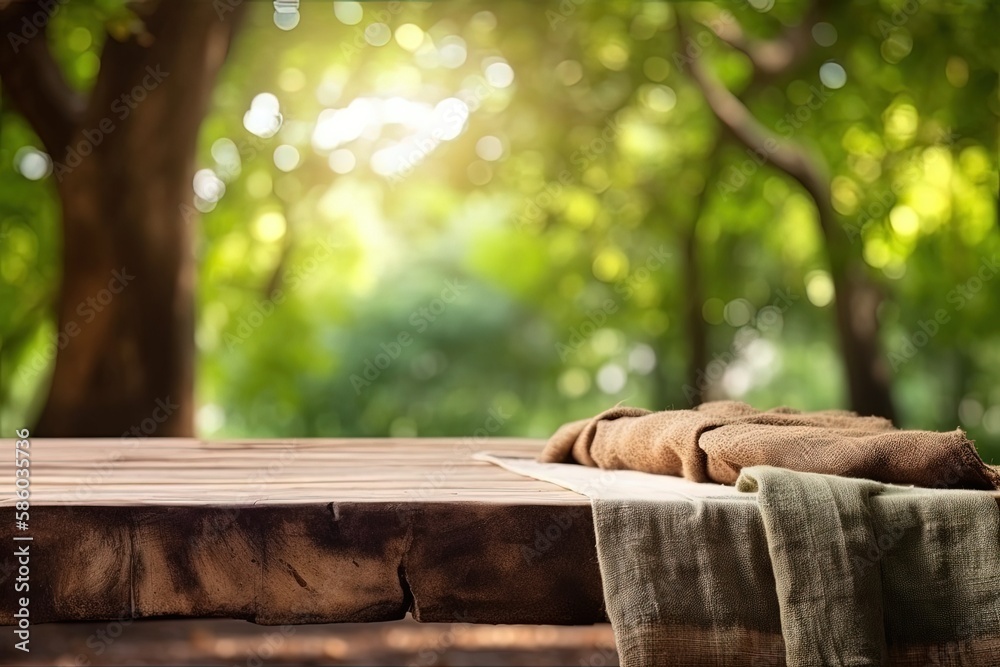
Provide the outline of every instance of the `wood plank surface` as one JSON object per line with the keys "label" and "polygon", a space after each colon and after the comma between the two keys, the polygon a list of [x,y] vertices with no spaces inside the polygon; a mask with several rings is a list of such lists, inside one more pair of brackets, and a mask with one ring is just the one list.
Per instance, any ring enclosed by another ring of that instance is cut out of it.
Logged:
{"label": "wood plank surface", "polygon": [[[540,451],[544,441],[529,439],[335,439],[216,442],[182,439],[123,439],[33,440],[30,451],[32,505],[106,506],[231,504],[235,505],[308,504],[323,502],[501,502],[505,504],[587,504],[585,497],[548,483],[532,480],[471,458],[474,452],[488,451],[504,455],[532,457]],[[0,479],[14,480],[13,440],[0,440],[0,446],[12,455],[0,457]],[[13,482],[0,487],[0,507],[15,504]]]}
{"label": "wood plank surface", "polygon": [[[30,610],[32,622],[106,620],[151,617],[232,617],[270,624],[395,620],[410,611],[418,621],[583,624],[606,621],[589,500],[555,485],[528,479],[470,457],[479,450],[514,456],[535,456],[543,441],[520,439],[366,439],[211,442],[181,439],[31,440],[31,501],[29,531],[14,529],[14,455],[2,457],[0,504],[6,507],[0,527],[4,555],[0,560],[0,623],[12,625],[16,599],[12,580],[17,574],[12,538],[31,536]],[[0,441],[13,454],[13,440]]]}

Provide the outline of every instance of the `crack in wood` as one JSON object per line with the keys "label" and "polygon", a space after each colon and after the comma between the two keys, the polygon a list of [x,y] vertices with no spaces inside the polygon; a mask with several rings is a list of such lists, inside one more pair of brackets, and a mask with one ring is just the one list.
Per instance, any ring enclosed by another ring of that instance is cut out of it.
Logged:
{"label": "crack in wood", "polygon": [[308,589],[309,587],[307,582],[291,564],[283,560],[282,561],[286,567],[289,572],[300,586],[304,588]]}

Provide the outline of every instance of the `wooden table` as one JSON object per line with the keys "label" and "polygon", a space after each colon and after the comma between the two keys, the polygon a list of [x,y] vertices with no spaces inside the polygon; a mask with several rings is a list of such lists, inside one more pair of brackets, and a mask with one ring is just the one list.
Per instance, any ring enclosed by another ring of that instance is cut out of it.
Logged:
{"label": "wooden table", "polygon": [[[473,451],[533,457],[543,441],[523,439],[328,439],[216,442],[181,439],[35,440],[30,444],[30,518],[27,532],[14,527],[14,440],[3,440],[0,539],[0,624],[12,624],[18,596],[29,596],[31,623],[152,617],[231,617],[267,624],[381,621],[400,619],[409,611],[422,622],[589,624],[606,620],[589,501],[578,494],[471,459]],[[19,575],[13,546],[30,545],[30,593],[15,593],[12,581]]]}

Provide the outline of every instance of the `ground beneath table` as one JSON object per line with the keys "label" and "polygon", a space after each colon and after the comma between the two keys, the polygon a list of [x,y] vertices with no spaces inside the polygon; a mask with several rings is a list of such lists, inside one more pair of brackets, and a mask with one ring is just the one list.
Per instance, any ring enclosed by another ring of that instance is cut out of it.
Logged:
{"label": "ground beneath table", "polygon": [[0,663],[33,666],[106,665],[110,667],[153,664],[190,665],[350,665],[434,667],[550,666],[577,665],[604,667],[618,664],[611,627],[607,624],[579,627],[549,626],[502,626],[459,624],[418,623],[409,618],[401,621],[365,624],[333,624],[266,627],[235,620],[139,620],[120,627],[106,623],[47,624],[34,627],[31,653],[26,655],[13,649],[8,641],[0,644]]}

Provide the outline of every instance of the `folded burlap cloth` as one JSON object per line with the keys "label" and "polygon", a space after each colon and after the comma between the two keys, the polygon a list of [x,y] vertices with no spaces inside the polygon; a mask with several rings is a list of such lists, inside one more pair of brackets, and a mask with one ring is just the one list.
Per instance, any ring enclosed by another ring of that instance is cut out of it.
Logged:
{"label": "folded burlap cloth", "polygon": [[744,466],[769,465],[800,471],[864,478],[890,483],[935,487],[979,489],[1000,489],[1000,469],[985,464],[961,429],[946,433],[897,429],[887,420],[876,417],[863,417],[844,411],[799,412],[788,407],[761,412],[741,402],[721,401],[704,403],[694,409],[656,412],[627,407],[614,407],[590,419],[565,424],[551,438],[539,458],[544,462],[574,462],[607,469],[625,469],[679,476],[698,482],[734,483]]}
{"label": "folded burlap cloth", "polygon": [[1000,666],[1000,509],[997,493],[898,487],[871,481],[760,466],[743,468],[735,487],[693,482],[677,477],[479,455],[515,472],[562,485],[591,497],[606,610],[614,629],[621,664],[625,667],[768,666],[877,665],[920,666]]}

